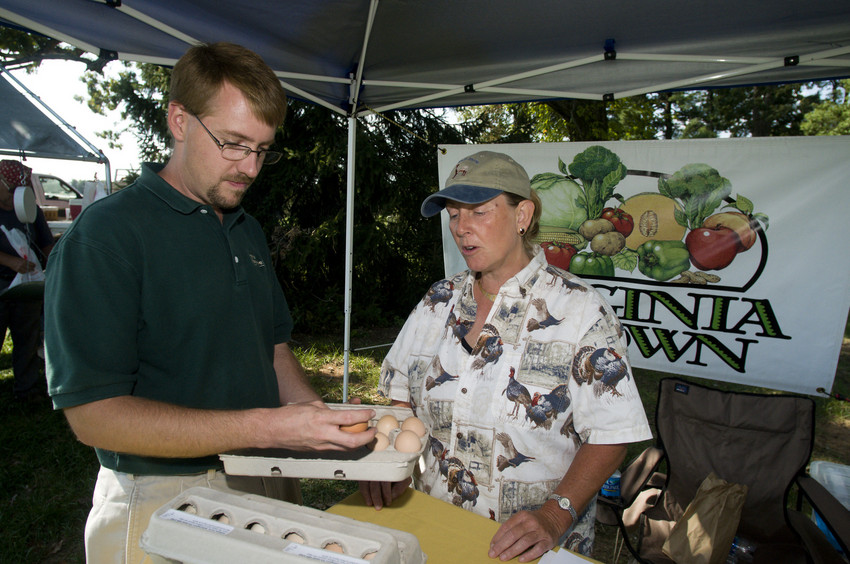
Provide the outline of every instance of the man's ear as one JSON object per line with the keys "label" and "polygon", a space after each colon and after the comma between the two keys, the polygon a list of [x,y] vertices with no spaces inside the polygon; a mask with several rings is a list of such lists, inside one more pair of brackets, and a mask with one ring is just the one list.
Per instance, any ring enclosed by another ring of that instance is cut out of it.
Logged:
{"label": "man's ear", "polygon": [[183,141],[185,134],[185,130],[189,115],[188,110],[178,102],[172,101],[168,105],[168,110],[167,121],[169,130],[175,141]]}

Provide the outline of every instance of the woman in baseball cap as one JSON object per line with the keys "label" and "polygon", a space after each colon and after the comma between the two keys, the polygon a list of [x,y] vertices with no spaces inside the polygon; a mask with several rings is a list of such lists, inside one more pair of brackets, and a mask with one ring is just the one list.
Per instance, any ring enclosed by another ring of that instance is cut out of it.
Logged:
{"label": "woman in baseball cap", "polygon": [[[428,433],[422,472],[415,476],[416,489],[502,523],[486,550],[490,559],[532,561],[557,544],[589,556],[593,545],[596,493],[624,459],[627,443],[650,439],[651,435],[628,362],[624,332],[612,310],[595,289],[566,271],[548,265],[541,247],[533,243],[542,207],[523,167],[503,152],[482,151],[464,158],[454,167],[443,189],[424,200],[421,213],[428,218],[446,209],[450,232],[469,269],[433,284],[411,313],[382,365],[379,391],[396,405],[412,407]],[[403,493],[411,480],[395,483],[362,481],[360,488],[366,503],[379,509]],[[595,363],[616,375],[609,386],[593,374]]]}

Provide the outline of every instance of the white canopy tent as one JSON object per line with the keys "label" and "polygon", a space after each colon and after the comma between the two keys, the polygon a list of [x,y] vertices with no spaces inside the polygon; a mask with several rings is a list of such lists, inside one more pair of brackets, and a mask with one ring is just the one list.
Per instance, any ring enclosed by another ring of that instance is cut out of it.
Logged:
{"label": "white canopy tent", "polygon": [[850,76],[850,2],[830,0],[771,0],[696,2],[561,0],[532,0],[520,3],[510,0],[313,0],[222,2],[215,0],[64,0],[60,1],[0,0],[0,20],[59,39],[105,58],[172,65],[192,43],[230,41],[253,48],[275,70],[290,95],[322,105],[348,117],[349,131],[345,309],[345,394],[347,398],[350,322],[356,118],[375,111],[569,98],[595,100],[612,99],[667,90],[815,80]]}
{"label": "white canopy tent", "polygon": [[60,116],[4,68],[0,65],[0,98],[4,102],[0,106],[0,154],[23,159],[33,157],[100,163],[105,165],[108,190],[110,166],[106,156]]}

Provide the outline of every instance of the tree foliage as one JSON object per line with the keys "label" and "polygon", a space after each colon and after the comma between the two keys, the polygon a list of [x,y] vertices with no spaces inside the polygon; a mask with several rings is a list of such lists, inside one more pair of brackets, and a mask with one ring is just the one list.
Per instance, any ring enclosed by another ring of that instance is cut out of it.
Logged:
{"label": "tree foliage", "polygon": [[[170,70],[156,65],[148,64],[140,65],[127,65],[118,73],[117,77],[105,77],[95,72],[87,72],[84,77],[87,87],[88,96],[87,105],[93,112],[106,115],[106,111],[120,110],[121,119],[131,124],[132,132],[137,140],[142,161],[163,161],[168,151],[168,131],[166,119]],[[104,131],[96,134],[107,140],[110,148],[121,149],[120,144],[117,140],[123,131]]]}
{"label": "tree foliage", "polygon": [[827,89],[826,98],[805,115],[804,119],[800,126],[802,133],[806,135],[850,135],[850,92],[850,78],[839,81],[832,82]]}
{"label": "tree foliage", "polygon": [[30,71],[35,69],[45,60],[59,60],[74,61],[84,63],[89,71],[102,72],[103,67],[112,59],[107,56],[97,56],[52,38],[43,35],[30,33],[11,27],[0,27],[0,58],[4,67],[9,70],[24,68]]}
{"label": "tree foliage", "polygon": [[801,134],[800,125],[805,114],[813,109],[820,99],[812,84],[812,93],[804,93],[805,84],[786,84],[782,85],[766,85],[675,93],[671,97],[677,108],[677,120],[685,124],[682,137],[694,137],[717,136],[724,132],[733,137],[792,136]]}

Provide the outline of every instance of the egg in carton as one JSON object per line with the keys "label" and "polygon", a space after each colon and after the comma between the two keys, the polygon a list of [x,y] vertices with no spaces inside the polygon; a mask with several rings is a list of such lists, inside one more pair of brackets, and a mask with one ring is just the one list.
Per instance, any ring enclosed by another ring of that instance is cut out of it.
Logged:
{"label": "egg in carton", "polygon": [[206,564],[249,562],[253,564],[330,562],[390,564],[424,564],[427,559],[413,534],[327,513],[311,508],[250,494],[238,495],[201,487],[189,488],[157,510],[152,516],[139,544],[157,564],[169,563]]}
{"label": "egg in carton", "polygon": [[[397,427],[389,431],[389,444],[383,451],[366,446],[348,451],[294,451],[283,449],[246,449],[218,455],[223,462],[226,474],[271,477],[283,476],[287,477],[368,481],[379,477],[381,481],[398,482],[411,476],[419,459],[427,444],[427,433],[419,438],[419,449],[413,452],[404,452],[393,447],[402,430]],[[371,408],[377,413],[369,425],[379,427],[383,418],[390,415],[400,424],[414,415],[410,408],[394,406],[340,404],[327,404],[332,409],[348,409]]]}

